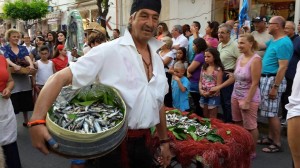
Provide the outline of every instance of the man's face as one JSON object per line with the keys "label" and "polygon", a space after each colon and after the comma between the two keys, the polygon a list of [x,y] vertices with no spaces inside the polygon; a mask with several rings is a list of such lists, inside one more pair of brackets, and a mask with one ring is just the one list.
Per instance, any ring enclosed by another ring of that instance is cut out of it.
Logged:
{"label": "man's face", "polygon": [[113,32],[113,36],[114,38],[118,38],[119,36],[118,32],[114,30]]}
{"label": "man's face", "polygon": [[131,33],[133,38],[137,40],[146,41],[147,41],[154,36],[155,30],[157,28],[159,19],[159,14],[156,12],[152,10],[148,9],[141,9],[132,15],[129,22],[132,26]]}
{"label": "man's face", "polygon": [[290,37],[293,37],[295,33],[293,24],[292,24],[288,22],[287,22],[284,29],[285,34]]}
{"label": "man's face", "polygon": [[23,38],[24,43],[26,44],[30,44],[31,43],[30,38],[30,37],[25,35]]}
{"label": "man's face", "polygon": [[268,24],[268,28],[269,34],[274,35],[277,30],[278,30],[279,24],[280,23],[277,23],[275,19],[271,18]]}
{"label": "man's face", "polygon": [[300,33],[300,22],[297,27],[298,33]]}
{"label": "man's face", "polygon": [[266,25],[264,21],[259,21],[261,22],[253,22],[254,27],[256,31],[263,31],[266,27]]}
{"label": "man's face", "polygon": [[178,30],[174,27],[173,27],[171,31],[171,33],[172,37],[177,38],[180,34]]}
{"label": "man's face", "polygon": [[220,42],[225,42],[225,43],[229,41],[230,39],[230,31],[229,33],[225,27],[222,27],[218,29],[218,37]]}
{"label": "man's face", "polygon": [[53,35],[50,33],[47,34],[48,41],[53,41]]}

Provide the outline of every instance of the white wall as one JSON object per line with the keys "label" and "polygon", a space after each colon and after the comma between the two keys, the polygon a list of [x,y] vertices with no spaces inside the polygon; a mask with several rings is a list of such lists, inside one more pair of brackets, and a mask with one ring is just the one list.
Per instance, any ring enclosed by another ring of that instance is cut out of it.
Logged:
{"label": "white wall", "polygon": [[200,32],[201,34],[205,34],[205,28],[207,25],[207,21],[211,21],[212,0],[195,0],[195,3],[192,3],[192,0],[170,0],[170,13],[169,18],[162,18],[162,21],[164,21],[168,24],[170,31],[174,25],[181,24],[179,25],[187,24],[191,25],[193,21],[197,21],[200,22],[201,26]]}
{"label": "white wall", "polygon": [[[195,4],[194,2],[193,4],[191,0],[162,0],[162,7],[160,17],[160,21],[161,21],[165,22],[168,26],[170,32],[171,30],[173,25],[181,24],[179,25],[187,24],[191,25],[193,21],[199,21],[201,24],[201,28],[200,33],[205,34],[205,29],[207,22],[211,20],[211,12],[212,0],[195,0]],[[131,7],[132,0],[119,0],[122,1],[123,18],[119,21],[122,22],[124,23],[120,23],[123,31],[126,27],[128,22],[130,9]]]}

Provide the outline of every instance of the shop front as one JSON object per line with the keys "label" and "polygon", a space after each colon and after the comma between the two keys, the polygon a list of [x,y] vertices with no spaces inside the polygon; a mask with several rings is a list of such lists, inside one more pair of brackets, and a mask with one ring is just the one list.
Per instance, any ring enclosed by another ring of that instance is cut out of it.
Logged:
{"label": "shop front", "polygon": [[284,1],[280,0],[252,0],[251,5],[250,15],[252,18],[258,16],[266,16],[268,20],[273,16],[281,16],[285,18],[286,20],[290,21],[294,21],[295,17],[295,0],[288,0]]}
{"label": "shop front", "polygon": [[[299,2],[300,0],[284,0],[286,1],[280,0],[248,0],[249,8],[249,10],[248,15],[250,20],[258,16],[265,16],[269,19],[273,16],[281,16],[285,18],[286,20],[293,21],[297,24],[298,24],[299,18],[299,12],[300,8],[295,6],[299,6]],[[228,20],[238,20],[239,14],[239,12],[244,0],[213,0],[212,3],[212,20],[219,21],[217,22],[222,23]]]}

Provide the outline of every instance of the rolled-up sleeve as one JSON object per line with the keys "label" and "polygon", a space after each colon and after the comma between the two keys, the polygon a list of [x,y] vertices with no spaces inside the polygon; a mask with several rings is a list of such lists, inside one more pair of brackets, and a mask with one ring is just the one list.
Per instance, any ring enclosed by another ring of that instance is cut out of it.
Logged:
{"label": "rolled-up sleeve", "polygon": [[69,66],[73,75],[72,84],[73,88],[75,89],[91,84],[95,81],[96,77],[98,74],[102,66],[101,56],[101,52],[98,50],[102,50],[98,47],[91,49],[86,55],[85,55],[81,57],[76,61],[78,62],[70,63],[70,66]]}
{"label": "rolled-up sleeve", "polygon": [[292,88],[292,92],[290,97],[289,98],[289,104],[288,104],[284,107],[288,110],[287,119],[289,119],[293,117],[300,116],[300,62],[298,62],[297,71],[294,80]]}

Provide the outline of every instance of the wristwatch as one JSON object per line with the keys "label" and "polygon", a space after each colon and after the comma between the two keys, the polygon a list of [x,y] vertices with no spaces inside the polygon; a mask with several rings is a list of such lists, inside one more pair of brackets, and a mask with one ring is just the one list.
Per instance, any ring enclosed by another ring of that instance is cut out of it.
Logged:
{"label": "wristwatch", "polygon": [[272,87],[274,88],[277,89],[279,88],[279,85],[275,84],[274,83]]}

